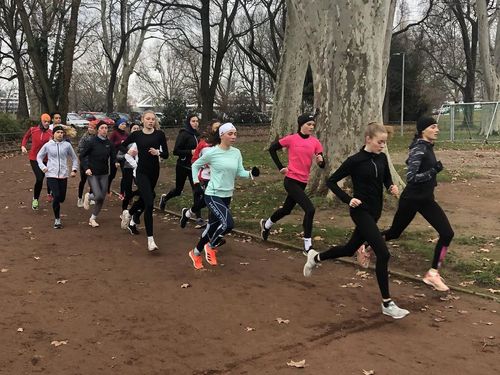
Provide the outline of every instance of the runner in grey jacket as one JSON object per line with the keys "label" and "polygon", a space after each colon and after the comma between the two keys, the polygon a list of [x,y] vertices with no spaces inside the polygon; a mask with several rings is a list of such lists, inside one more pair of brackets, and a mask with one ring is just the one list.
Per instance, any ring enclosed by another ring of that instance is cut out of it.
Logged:
{"label": "runner in grey jacket", "polygon": [[[46,143],[40,150],[37,155],[37,162],[39,167],[45,174],[47,178],[47,183],[52,194],[53,198],[52,205],[55,217],[54,228],[61,229],[62,225],[60,218],[60,204],[64,202],[66,196],[67,186],[67,179],[69,175],[75,177],[78,169],[78,158],[70,143],[64,141],[65,132],[63,126],[55,126],[53,129],[53,139]],[[72,162],[71,172],[69,172],[68,163],[69,158]],[[47,157],[47,165],[42,161]]]}

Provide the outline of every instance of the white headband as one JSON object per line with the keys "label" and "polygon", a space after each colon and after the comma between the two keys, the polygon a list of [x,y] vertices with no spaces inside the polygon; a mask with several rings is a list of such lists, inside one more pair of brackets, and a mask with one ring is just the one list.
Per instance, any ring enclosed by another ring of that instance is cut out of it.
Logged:
{"label": "white headband", "polygon": [[219,130],[219,136],[221,136],[226,133],[232,130],[235,131],[237,131],[236,130],[235,126],[231,123],[224,123],[224,124],[220,126],[218,130]]}

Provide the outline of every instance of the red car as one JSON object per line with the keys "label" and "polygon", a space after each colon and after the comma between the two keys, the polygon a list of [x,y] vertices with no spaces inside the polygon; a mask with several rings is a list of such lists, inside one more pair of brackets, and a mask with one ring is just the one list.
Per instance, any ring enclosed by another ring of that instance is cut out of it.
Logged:
{"label": "red car", "polygon": [[79,112],[79,115],[86,119],[87,120],[91,123],[97,124],[101,121],[105,122],[108,126],[109,127],[110,127],[114,126],[115,122],[111,118],[107,117],[104,113],[100,112]]}

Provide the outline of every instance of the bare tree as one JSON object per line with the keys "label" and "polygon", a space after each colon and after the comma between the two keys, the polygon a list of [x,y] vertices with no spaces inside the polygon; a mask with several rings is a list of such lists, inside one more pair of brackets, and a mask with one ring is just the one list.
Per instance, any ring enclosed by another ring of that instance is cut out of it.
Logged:
{"label": "bare tree", "polygon": [[[24,35],[21,28],[19,18],[16,9],[16,4],[14,0],[0,0],[0,28],[3,32],[1,42],[8,47],[10,53],[1,52],[1,61],[3,66],[4,60],[9,60],[9,65],[13,63],[14,67],[8,76],[1,75],[0,79],[13,80],[17,80],[18,96],[18,107],[16,115],[17,119],[23,119],[29,117],[25,78],[22,65],[23,55]],[[5,74],[6,72],[3,68]]]}
{"label": "bare tree", "polygon": [[[500,10],[498,2],[495,8],[495,1],[483,0],[476,0],[476,10],[478,15],[480,42],[479,46],[480,50],[481,64],[484,80],[486,95],[485,100],[499,102],[500,100]],[[488,110],[487,106],[483,106],[482,112],[481,133],[487,135],[490,130],[497,133],[500,133],[500,109],[497,104],[496,108],[492,108]],[[492,14],[489,18],[487,7],[489,3],[492,9]],[[494,37],[492,37],[492,30],[496,29]]]}
{"label": "bare tree", "polygon": [[64,113],[67,113],[68,106],[69,90],[73,66],[73,55],[75,47],[77,31],[77,23],[81,0],[59,0],[50,2],[42,0],[16,0],[17,9],[28,48],[28,52],[33,71],[34,85],[36,94],[44,111],[53,111],[57,109]]}

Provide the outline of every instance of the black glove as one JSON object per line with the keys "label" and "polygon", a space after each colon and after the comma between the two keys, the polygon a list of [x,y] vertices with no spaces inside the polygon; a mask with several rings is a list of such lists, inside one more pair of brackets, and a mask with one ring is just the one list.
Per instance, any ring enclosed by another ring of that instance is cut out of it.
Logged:
{"label": "black glove", "polygon": [[254,177],[258,177],[260,175],[260,171],[258,167],[254,166],[251,170],[251,175]]}
{"label": "black glove", "polygon": [[200,196],[204,194],[204,192],[203,188],[200,183],[196,183],[198,184],[195,184],[193,188],[193,192],[197,195]]}
{"label": "black glove", "polygon": [[441,162],[442,161],[437,161],[434,167],[434,168],[438,174],[440,172],[443,170],[443,166]]}
{"label": "black glove", "polygon": [[323,160],[321,162],[317,163],[318,167],[322,169],[325,168],[326,164],[325,159],[324,161],[324,157]]}

